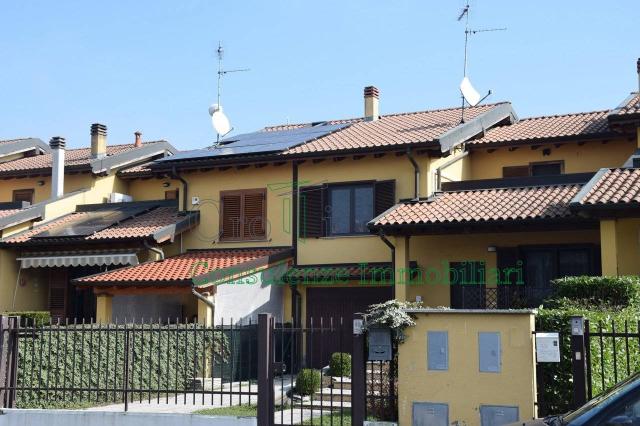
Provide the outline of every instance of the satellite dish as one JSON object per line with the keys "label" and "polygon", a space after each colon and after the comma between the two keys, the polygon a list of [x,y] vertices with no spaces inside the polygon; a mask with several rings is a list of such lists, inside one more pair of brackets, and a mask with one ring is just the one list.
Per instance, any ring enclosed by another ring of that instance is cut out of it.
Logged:
{"label": "satellite dish", "polygon": [[227,117],[222,110],[222,106],[217,104],[213,104],[209,109],[209,113],[211,117],[213,127],[219,136],[223,136],[229,133],[232,129],[231,125]]}
{"label": "satellite dish", "polygon": [[463,96],[467,103],[471,106],[475,106],[482,100],[480,95],[475,89],[472,85],[470,80],[465,76],[460,84],[460,90]]}

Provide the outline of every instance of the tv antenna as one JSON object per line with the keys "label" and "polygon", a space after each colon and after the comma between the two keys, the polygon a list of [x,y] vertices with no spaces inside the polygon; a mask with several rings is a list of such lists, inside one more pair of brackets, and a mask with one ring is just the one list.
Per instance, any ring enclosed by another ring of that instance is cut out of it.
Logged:
{"label": "tv antenna", "polygon": [[209,107],[209,113],[211,117],[213,127],[217,134],[216,146],[219,145],[221,139],[233,130],[229,120],[223,111],[221,100],[222,84],[222,80],[225,75],[230,73],[243,72],[251,70],[247,68],[241,69],[236,69],[224,70],[223,65],[224,49],[220,41],[217,50],[218,60],[217,83],[217,102]]}
{"label": "tv antenna", "polygon": [[469,37],[478,33],[501,31],[506,31],[507,28],[470,29],[469,25],[470,5],[469,0],[466,0],[466,3],[458,16],[457,21],[459,22],[465,19],[465,30],[463,76],[463,78],[459,86],[462,100],[461,113],[461,123],[465,123],[464,116],[465,105],[467,104],[472,107],[477,105],[483,101],[493,93],[490,89],[485,96],[481,96],[479,93],[473,86],[470,80],[467,76],[468,56],[468,51]]}

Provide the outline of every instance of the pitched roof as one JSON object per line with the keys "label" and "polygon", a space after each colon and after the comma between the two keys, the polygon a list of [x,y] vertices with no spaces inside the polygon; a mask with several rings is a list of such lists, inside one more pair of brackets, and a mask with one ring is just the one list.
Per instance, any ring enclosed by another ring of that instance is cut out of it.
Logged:
{"label": "pitched roof", "polygon": [[623,120],[632,116],[640,115],[640,93],[631,93],[617,108],[610,112],[609,118],[614,120],[619,119]]}
{"label": "pitched roof", "polygon": [[[191,228],[199,222],[199,214],[181,215],[176,206],[152,206],[147,210],[139,215],[127,218],[86,236],[72,237],[53,237],[33,239],[34,236],[43,232],[66,227],[83,219],[89,219],[91,212],[87,211],[79,211],[65,215],[33,228],[27,231],[12,235],[2,240],[2,245],[37,245],[68,242],[72,241],[76,244],[84,242],[92,242],[113,241],[129,239],[155,238],[159,239],[169,237]],[[113,204],[105,204],[102,211],[106,211]]]}
{"label": "pitched roof", "polygon": [[[443,109],[399,114],[385,115],[374,121],[357,121],[346,128],[288,150],[284,152],[285,155],[346,150],[395,146],[400,146],[419,143],[437,142],[438,138],[461,123],[461,108]],[[465,119],[470,120],[500,104],[488,104],[465,109]]]}
{"label": "pitched roof", "polygon": [[[42,154],[0,163],[0,176],[27,175],[31,173],[51,173],[52,161],[52,153]],[[92,163],[101,161],[92,157],[91,148],[81,148],[77,149],[69,149],[65,150],[65,168],[76,170],[91,170]],[[111,145],[107,147],[106,158],[117,158],[119,155],[130,152],[135,152],[143,148],[157,146],[158,148],[165,147],[170,150],[174,149],[165,141],[152,141],[143,143],[142,147],[137,147],[133,144]]]}
{"label": "pitched roof", "polygon": [[511,125],[497,126],[486,131],[484,137],[469,142],[470,147],[478,147],[486,145],[524,143],[561,138],[576,137],[590,137],[611,134],[607,119],[608,110],[598,111],[525,118]]}
{"label": "pitched roof", "polygon": [[583,184],[559,184],[554,185],[454,191],[440,193],[425,201],[401,203],[371,221],[368,226],[373,229],[384,227],[402,227],[418,225],[439,225],[502,222],[513,222],[525,220],[558,219],[573,216],[568,205],[581,188]]}
{"label": "pitched roof", "polygon": [[214,279],[230,277],[249,268],[260,266],[265,266],[276,258],[287,258],[290,254],[290,248],[254,248],[250,249],[230,249],[194,251],[157,261],[119,269],[74,280],[79,284],[96,285],[131,285],[140,284],[144,285],[169,284],[190,284],[193,279],[211,274]]}
{"label": "pitched roof", "polygon": [[604,169],[596,175],[588,185],[586,194],[581,194],[574,200],[574,204],[586,206],[605,206],[610,205],[640,206],[640,169],[635,169],[631,168],[627,169],[618,168],[616,169]]}

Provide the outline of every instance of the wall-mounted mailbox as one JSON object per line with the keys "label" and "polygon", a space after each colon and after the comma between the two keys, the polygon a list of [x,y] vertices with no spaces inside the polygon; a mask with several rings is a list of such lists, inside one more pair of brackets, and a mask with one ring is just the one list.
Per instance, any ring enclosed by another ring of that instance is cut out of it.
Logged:
{"label": "wall-mounted mailbox", "polygon": [[448,332],[444,331],[427,331],[427,370],[444,371],[448,370]]}
{"label": "wall-mounted mailbox", "polygon": [[368,361],[388,361],[392,359],[391,330],[387,328],[371,328],[368,334],[369,348]]}
{"label": "wall-mounted mailbox", "polygon": [[498,406],[480,405],[481,426],[500,426],[517,422],[519,419],[519,411],[517,406]]}
{"label": "wall-mounted mailbox", "polygon": [[479,363],[479,371],[484,372],[499,373],[501,370],[501,344],[500,333],[496,332],[479,332],[478,335]]}
{"label": "wall-mounted mailbox", "polygon": [[413,405],[412,422],[412,426],[449,426],[448,415],[448,404],[423,402],[414,402]]}

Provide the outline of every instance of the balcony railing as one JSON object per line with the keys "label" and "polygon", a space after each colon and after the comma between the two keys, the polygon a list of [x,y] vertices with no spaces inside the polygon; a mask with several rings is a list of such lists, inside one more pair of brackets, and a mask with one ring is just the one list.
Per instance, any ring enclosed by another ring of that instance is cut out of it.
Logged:
{"label": "balcony railing", "polygon": [[552,295],[553,289],[549,287],[535,287],[524,285],[504,285],[496,287],[488,287],[477,285],[468,285],[464,286],[454,286],[452,289],[451,307],[461,309],[507,309],[530,308],[537,308],[547,298]]}

